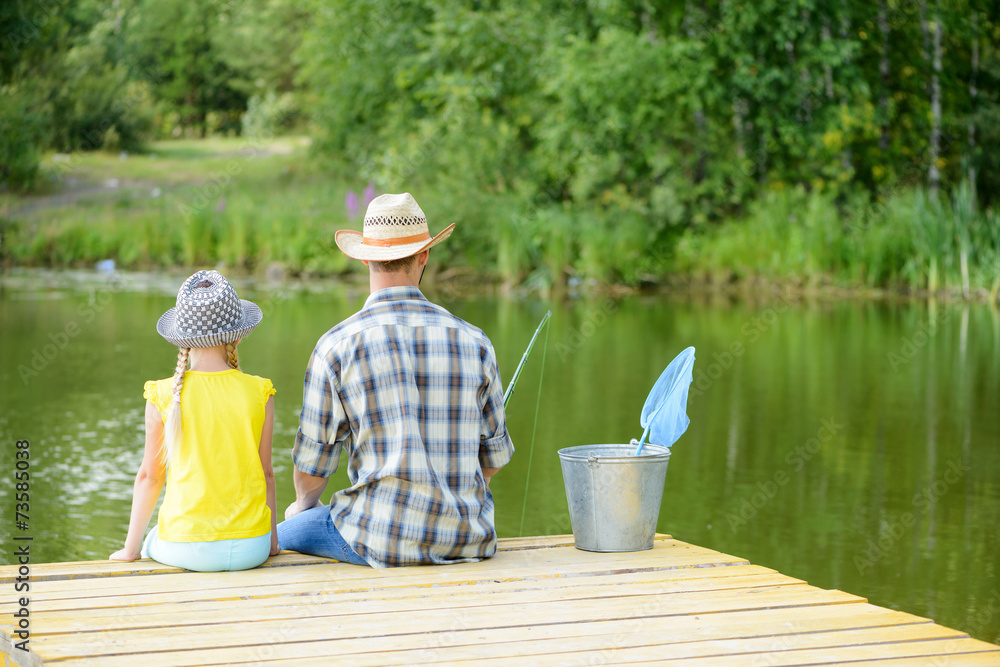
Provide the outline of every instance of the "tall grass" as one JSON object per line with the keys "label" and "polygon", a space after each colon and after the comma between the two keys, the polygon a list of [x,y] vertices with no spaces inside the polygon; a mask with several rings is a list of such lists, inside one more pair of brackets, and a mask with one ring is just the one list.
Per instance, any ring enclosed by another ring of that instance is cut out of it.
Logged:
{"label": "tall grass", "polygon": [[175,187],[153,198],[148,189],[127,193],[112,201],[105,198],[82,200],[71,206],[45,209],[5,223],[3,255],[10,262],[21,265],[80,266],[111,258],[124,268],[144,268],[166,266],[224,266],[256,270],[277,262],[293,273],[338,273],[348,270],[350,266],[332,241],[335,229],[356,226],[346,219],[343,202],[345,188],[309,173],[281,181],[268,174],[247,173],[222,187],[209,190],[203,185]]}
{"label": "tall grass", "polygon": [[507,285],[523,285],[545,291],[563,289],[568,283],[637,284],[642,277],[647,277],[654,256],[650,227],[640,215],[630,211],[574,208],[556,202],[537,207],[512,201],[508,201],[497,208],[482,215],[481,226],[492,230],[493,246],[480,264],[495,267],[496,276]]}
{"label": "tall grass", "polygon": [[727,223],[706,233],[687,232],[678,244],[674,269],[711,282],[742,281],[760,279],[817,284],[878,287],[931,292],[946,290],[970,294],[973,290],[986,291],[995,298],[1000,282],[1000,234],[997,211],[980,211],[971,188],[962,183],[952,194],[934,199],[921,189],[896,192],[881,201],[859,196],[847,202],[836,202],[828,195],[797,190],[769,193],[754,205],[745,218]]}
{"label": "tall grass", "polygon": [[[628,206],[578,207],[551,201],[533,205],[517,195],[432,190],[415,183],[410,188],[427,214],[432,234],[457,222],[453,237],[434,251],[439,269],[462,266],[487,279],[547,292],[582,283],[635,285],[679,275],[714,283],[766,280],[816,286],[827,285],[989,294],[995,299],[1000,289],[1000,212],[979,210],[973,190],[964,184],[935,200],[919,189],[897,191],[878,201],[859,194],[845,200],[824,193],[790,189],[764,194],[742,217],[716,227],[681,228],[658,223]],[[260,272],[276,264],[292,274],[326,275],[365,270],[342,255],[333,243],[336,229],[361,227],[360,219],[348,220],[343,202],[349,176],[335,176],[305,158],[303,150],[278,151],[266,158],[243,158],[237,142],[166,143],[156,148],[160,156],[129,157],[127,163],[99,153],[81,158],[76,175],[97,182],[118,175],[133,183],[163,182],[163,189],[137,188],[116,196],[84,199],[71,206],[49,207],[15,219],[0,219],[0,261],[24,265],[75,266],[112,258],[123,268],[178,266],[225,266]]]}

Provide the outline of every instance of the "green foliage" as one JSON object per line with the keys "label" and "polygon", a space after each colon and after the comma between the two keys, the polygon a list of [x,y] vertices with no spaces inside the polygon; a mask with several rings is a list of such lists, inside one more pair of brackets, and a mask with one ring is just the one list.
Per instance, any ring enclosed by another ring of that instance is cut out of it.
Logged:
{"label": "green foliage", "polygon": [[193,3],[182,0],[135,0],[135,8],[128,18],[127,38],[124,45],[130,63],[165,105],[164,110],[177,113],[177,125],[181,128],[190,127],[203,136],[209,131],[237,130],[239,115],[245,107],[246,94],[233,87],[234,75],[212,43],[229,19],[230,6],[218,0]]}
{"label": "green foliage", "polygon": [[104,148],[108,150],[138,150],[152,129],[151,99],[148,88],[141,83],[130,80],[124,67],[107,64],[87,47],[70,50],[64,62],[64,79],[59,88],[59,94],[51,101],[51,145],[63,152]]}
{"label": "green foliage", "polygon": [[969,116],[974,128],[975,149],[970,157],[971,165],[975,168],[977,176],[975,187],[981,197],[990,196],[989,203],[995,202],[1000,192],[1000,113],[1000,21],[995,21],[988,27],[984,26],[979,29],[985,33],[981,43],[981,67],[976,80],[977,90],[977,100],[969,106]]}
{"label": "green foliage", "polygon": [[263,95],[254,95],[249,99],[246,112],[241,117],[242,135],[248,137],[257,137],[270,138],[275,132],[288,127],[295,112],[294,102],[290,93],[278,95],[272,92],[268,92]]}
{"label": "green foliage", "polygon": [[[642,284],[684,267],[726,279],[760,275],[813,281],[840,280],[935,289],[940,285],[994,284],[995,243],[986,232],[1000,200],[1000,21],[993,5],[978,3],[837,2],[694,2],[508,3],[449,0],[209,0],[195,4],[178,0],[70,0],[55,11],[47,0],[18,0],[0,7],[0,28],[10,44],[0,55],[0,95],[14,100],[0,112],[4,156],[0,176],[11,188],[31,184],[40,149],[135,148],[148,134],[267,136],[309,118],[314,156],[331,168],[329,178],[375,183],[380,191],[413,191],[437,221],[462,223],[443,252],[450,263],[476,265],[512,286],[526,281],[545,290],[573,279]],[[311,271],[331,268],[312,248],[308,229],[277,208],[265,226],[254,224],[252,211],[231,219],[200,207],[182,233],[128,246],[126,254],[141,263],[174,251],[189,262],[212,258],[243,265],[278,260]],[[698,259],[693,248],[710,248],[717,256]]]}
{"label": "green foliage", "polygon": [[[557,263],[601,280],[638,281],[667,265],[655,258],[667,256],[682,229],[702,229],[735,216],[756,219],[755,200],[775,207],[773,192],[817,193],[813,211],[800,212],[784,229],[800,246],[784,272],[814,274],[812,243],[835,244],[848,200],[880,197],[925,180],[930,164],[930,78],[937,75],[945,108],[937,166],[952,187],[967,175],[958,165],[973,160],[980,166],[976,183],[998,178],[996,123],[986,126],[1000,108],[991,89],[971,101],[972,45],[983,51],[975,73],[981,84],[994,75],[996,20],[976,6],[963,4],[938,13],[937,5],[794,3],[692,3],[664,9],[641,3],[546,3],[514,8],[497,3],[427,2],[376,2],[317,4],[300,52],[303,85],[310,91],[310,111],[319,131],[318,150],[337,154],[386,189],[460,190],[473,199],[499,197],[502,205],[485,207],[478,217],[495,232],[494,267],[506,281],[560,281]],[[920,59],[927,24],[934,20],[942,25],[944,64],[940,76],[933,73],[931,53]],[[564,214],[575,221],[572,241],[546,241]],[[975,150],[960,141],[970,121],[979,128]],[[993,195],[980,189],[980,198],[990,207]],[[830,230],[821,234],[804,223]]]}
{"label": "green foliage", "polygon": [[280,95],[294,91],[297,66],[297,53],[302,31],[309,21],[309,10],[296,0],[233,0],[226,3],[225,22],[218,25],[211,35],[213,48],[231,72],[228,84],[248,97],[256,96],[261,97],[269,93]]}
{"label": "green foliage", "polygon": [[968,184],[963,182],[950,200],[935,200],[922,190],[902,191],[880,202],[859,196],[840,210],[830,196],[801,189],[771,193],[753,205],[747,218],[732,222],[707,234],[687,233],[678,244],[675,269],[712,282],[768,280],[776,281],[804,280],[813,285],[892,287],[933,292],[963,289],[962,256],[967,260],[970,287],[989,290],[995,299],[1000,236],[996,229],[996,213],[979,211]]}
{"label": "green foliage", "polygon": [[33,183],[38,171],[40,156],[37,146],[41,141],[44,131],[43,127],[44,119],[29,106],[27,96],[18,95],[16,90],[13,86],[0,85],[0,189],[24,190]]}
{"label": "green foliage", "polygon": [[147,90],[135,80],[120,59],[122,3],[115,3],[111,8],[96,0],[78,0],[68,3],[22,1],[4,4],[0,12],[0,34],[4,42],[0,62],[3,128],[0,140],[9,156],[0,165],[0,178],[21,189],[30,188],[37,175],[37,157],[46,147],[66,152],[104,147],[116,150],[138,148],[149,130],[152,116],[151,100]]}

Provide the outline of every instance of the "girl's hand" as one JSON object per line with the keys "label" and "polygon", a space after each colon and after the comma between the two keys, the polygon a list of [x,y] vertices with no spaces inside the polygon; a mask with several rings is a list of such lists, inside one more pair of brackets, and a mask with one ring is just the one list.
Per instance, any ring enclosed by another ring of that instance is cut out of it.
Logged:
{"label": "girl's hand", "polygon": [[117,551],[109,556],[109,560],[118,561],[124,561],[129,562],[137,560],[141,558],[141,554],[137,552],[133,553],[130,553],[124,548],[118,551]]}
{"label": "girl's hand", "polygon": [[280,549],[276,543],[273,543],[270,550],[270,556],[275,556],[279,554],[281,550]]}

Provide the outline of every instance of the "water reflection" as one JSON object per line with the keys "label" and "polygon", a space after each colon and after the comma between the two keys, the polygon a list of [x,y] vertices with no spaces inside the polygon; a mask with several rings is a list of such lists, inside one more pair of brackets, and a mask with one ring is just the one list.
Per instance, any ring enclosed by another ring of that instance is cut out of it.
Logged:
{"label": "water reflection", "polygon": [[[483,328],[495,343],[503,377],[509,378],[545,309],[553,309],[524,534],[565,533],[570,527],[556,449],[575,444],[621,442],[640,435],[639,413],[647,392],[665,365],[688,344],[697,347],[696,385],[689,402],[690,429],[674,447],[658,529],[685,540],[741,556],[817,585],[864,595],[874,603],[924,615],[988,641],[1000,641],[1000,487],[1000,412],[1000,316],[987,306],[888,302],[700,299],[636,296],[618,300],[599,298],[560,305],[480,298],[445,302],[455,313]],[[142,382],[171,373],[175,351],[155,334],[154,322],[174,300],[168,288],[145,293],[114,292],[91,321],[85,323],[81,308],[94,307],[97,291],[26,292],[0,291],[3,455],[10,461],[15,438],[31,438],[34,458],[33,519],[38,557],[47,560],[102,558],[119,546],[127,526],[133,476],[142,456]],[[275,461],[280,508],[293,498],[288,452],[296,429],[303,370],[314,343],[328,328],[359,308],[367,294],[359,288],[276,292],[241,290],[264,307],[266,321],[241,345],[241,361],[247,371],[272,378],[276,387]],[[508,412],[517,456],[494,480],[500,534],[514,536],[519,530],[542,348],[530,361]],[[68,322],[77,322],[80,330],[60,346]],[[36,352],[42,355],[41,370],[25,374]],[[9,544],[9,525],[0,521],[0,539]],[[1,485],[0,496],[10,507],[10,485]],[[51,360],[45,357],[48,344],[58,348]],[[331,487],[347,484],[339,471]]]}

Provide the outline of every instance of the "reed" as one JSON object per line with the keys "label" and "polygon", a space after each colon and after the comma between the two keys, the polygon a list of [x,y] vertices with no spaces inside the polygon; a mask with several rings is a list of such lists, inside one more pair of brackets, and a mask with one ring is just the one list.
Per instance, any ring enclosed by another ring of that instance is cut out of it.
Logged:
{"label": "reed", "polygon": [[967,297],[977,290],[985,290],[995,297],[1000,284],[1000,233],[997,229],[997,211],[980,211],[971,188],[964,183],[950,195],[935,199],[921,189],[898,191],[880,201],[858,195],[846,202],[836,202],[829,195],[798,190],[769,193],[753,206],[745,218],[728,222],[706,233],[687,232],[679,242],[673,269],[710,281],[769,279],[814,284],[833,284],[846,287],[867,286],[935,293],[943,290],[959,292]]}

